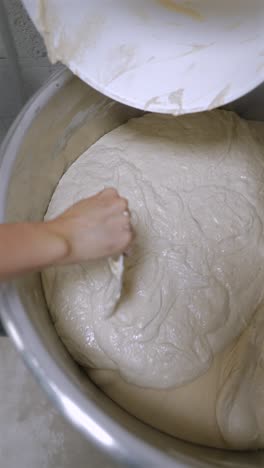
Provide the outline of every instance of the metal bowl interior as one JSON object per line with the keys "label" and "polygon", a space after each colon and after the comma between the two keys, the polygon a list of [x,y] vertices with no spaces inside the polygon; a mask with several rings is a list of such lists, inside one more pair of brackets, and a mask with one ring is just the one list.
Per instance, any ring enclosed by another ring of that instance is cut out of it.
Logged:
{"label": "metal bowl interior", "polygon": [[[72,359],[58,337],[51,322],[44,298],[39,274],[25,276],[11,284],[1,285],[1,316],[7,331],[24,359],[63,414],[84,434],[96,443],[99,449],[107,451],[119,466],[155,467],[209,467],[256,468],[264,465],[264,455],[261,451],[252,453],[234,453],[198,447],[172,438],[149,427],[129,415],[103,394],[89,379]],[[104,134],[140,112],[110,100],[87,86],[64,69],[51,79],[26,106],[12,127],[1,149],[3,158],[0,174],[0,222],[6,221],[37,220],[42,219],[52,194],[60,178],[72,162],[88,147]]]}

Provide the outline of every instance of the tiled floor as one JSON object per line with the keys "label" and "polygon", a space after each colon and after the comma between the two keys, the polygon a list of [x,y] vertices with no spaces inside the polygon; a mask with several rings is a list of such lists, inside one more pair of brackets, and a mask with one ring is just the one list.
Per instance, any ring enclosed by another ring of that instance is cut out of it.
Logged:
{"label": "tiled floor", "polygon": [[[74,429],[64,419],[53,406],[33,377],[24,365],[20,357],[15,350],[9,338],[3,336],[0,324],[0,468],[7,468],[114,468],[115,464],[111,463],[108,458],[101,454]],[[12,119],[0,119],[0,143],[10,124]]]}
{"label": "tiled floor", "polygon": [[51,404],[42,390],[25,367],[9,339],[1,337],[0,342],[0,454],[0,468],[114,468],[114,465],[103,454],[99,454],[83,437],[68,424]]}

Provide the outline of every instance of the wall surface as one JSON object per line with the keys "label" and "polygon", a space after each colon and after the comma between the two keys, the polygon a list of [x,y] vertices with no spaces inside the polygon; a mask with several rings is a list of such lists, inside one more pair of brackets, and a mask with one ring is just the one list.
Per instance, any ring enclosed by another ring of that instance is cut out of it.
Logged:
{"label": "wall surface", "polygon": [[[18,62],[24,94],[22,98],[24,102],[37,90],[50,74],[53,68],[48,60],[44,44],[40,36],[33,25],[24,9],[20,0],[0,0],[0,11],[3,21],[3,7],[5,7],[9,25],[17,53],[18,57]],[[14,59],[8,51],[8,41],[9,39],[0,22],[0,142],[3,135],[21,107],[17,82],[18,76],[14,72]]]}

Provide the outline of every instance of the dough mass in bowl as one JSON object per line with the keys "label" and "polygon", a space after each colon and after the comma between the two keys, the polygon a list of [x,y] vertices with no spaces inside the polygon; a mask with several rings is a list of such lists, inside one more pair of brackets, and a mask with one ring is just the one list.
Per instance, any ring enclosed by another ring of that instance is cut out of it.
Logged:
{"label": "dough mass in bowl", "polygon": [[215,111],[197,115],[174,117],[149,114],[133,120],[106,135],[79,157],[62,178],[51,200],[46,219],[53,218],[80,199],[92,195],[106,187],[116,187],[129,201],[137,236],[132,255],[126,259],[123,270],[122,261],[103,260],[80,265],[47,269],[42,276],[47,302],[58,333],[74,358],[87,369],[93,380],[109,395],[128,411],[164,431],[187,440],[213,446],[240,449],[264,446],[264,375],[262,346],[264,335],[263,313],[264,283],[264,161],[261,147],[247,123],[231,112]]}

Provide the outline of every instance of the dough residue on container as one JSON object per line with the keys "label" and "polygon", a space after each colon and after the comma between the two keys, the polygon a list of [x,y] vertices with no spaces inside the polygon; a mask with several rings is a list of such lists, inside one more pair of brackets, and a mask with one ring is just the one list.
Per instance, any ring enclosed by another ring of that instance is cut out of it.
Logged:
{"label": "dough residue on container", "polygon": [[94,194],[107,186],[116,187],[129,201],[137,237],[130,257],[115,264],[110,259],[79,265],[47,269],[42,276],[47,302],[58,333],[74,358],[87,369],[92,377],[110,396],[135,415],[171,434],[196,442],[219,447],[252,448],[260,446],[264,440],[264,425],[257,411],[262,394],[260,390],[264,377],[262,369],[262,335],[264,331],[261,316],[264,293],[264,232],[264,165],[263,152],[247,124],[232,112],[215,111],[176,118],[150,114],[132,120],[106,135],[84,153],[68,170],[61,180],[51,200],[46,219],[54,218],[76,201]]}

